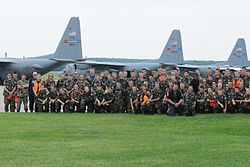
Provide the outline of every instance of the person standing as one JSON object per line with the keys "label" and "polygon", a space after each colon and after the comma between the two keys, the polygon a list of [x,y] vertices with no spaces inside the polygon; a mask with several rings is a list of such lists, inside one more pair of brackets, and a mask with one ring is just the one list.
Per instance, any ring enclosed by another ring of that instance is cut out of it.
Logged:
{"label": "person standing", "polygon": [[10,111],[9,110],[9,106],[10,106],[10,110],[11,112],[15,112],[15,96],[13,95],[16,89],[16,85],[12,78],[12,74],[8,74],[6,79],[3,84],[4,88],[4,92],[3,93],[4,97],[5,111],[6,112]]}
{"label": "person standing", "polygon": [[26,76],[24,73],[21,77],[21,80],[17,81],[17,95],[18,99],[17,108],[17,112],[20,112],[21,105],[23,102],[25,112],[29,111],[28,110],[28,92],[29,84],[27,80],[26,81]]}
{"label": "person standing", "polygon": [[37,72],[33,72],[32,76],[29,80],[28,82],[29,86],[28,88],[29,100],[29,108],[30,112],[33,112],[34,108],[35,96],[33,89],[34,87],[34,83],[37,77]]}

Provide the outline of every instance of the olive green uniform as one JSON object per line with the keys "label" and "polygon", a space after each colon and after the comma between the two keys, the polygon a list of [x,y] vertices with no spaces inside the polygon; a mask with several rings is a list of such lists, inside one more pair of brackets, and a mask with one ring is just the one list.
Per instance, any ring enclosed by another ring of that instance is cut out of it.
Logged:
{"label": "olive green uniform", "polygon": [[58,96],[58,92],[56,91],[49,91],[48,96],[49,100],[48,98],[49,104],[49,108],[50,112],[55,112],[56,110],[56,103]]}
{"label": "olive green uniform", "polygon": [[85,112],[87,110],[88,113],[93,113],[94,109],[94,100],[95,102],[94,92],[93,94],[90,90],[89,92],[83,92],[81,96],[82,96],[81,99],[81,104],[80,102],[81,108],[81,112]]}
{"label": "olive green uniform", "polygon": [[125,110],[124,105],[125,105],[124,98],[125,90],[124,92],[123,88],[119,88],[121,89],[115,89],[114,92],[115,98],[114,103],[114,107],[115,105],[113,112],[116,113],[124,113]]}
{"label": "olive green uniform", "polygon": [[81,99],[81,95],[80,91],[75,91],[71,92],[71,96],[70,94],[71,99],[69,103],[70,111],[71,113],[76,112],[80,112],[80,105]]}
{"label": "olive green uniform", "polygon": [[[10,107],[10,111],[13,112],[15,111],[15,98],[14,94],[10,95],[9,94],[8,92],[4,90],[3,94],[4,96],[5,112],[8,112],[9,110],[9,105]],[[12,80],[5,80],[3,84],[6,88],[8,91],[12,92],[16,87],[16,83]]]}
{"label": "olive green uniform", "polygon": [[155,87],[152,91],[152,95],[153,95],[152,99],[156,99],[159,98],[159,99],[158,101],[150,102],[151,110],[151,112],[154,112],[155,111],[160,114],[161,112],[162,114],[162,106],[163,92],[160,88],[158,91]]}
{"label": "olive green uniform", "polygon": [[[69,112],[69,103],[70,97],[66,92],[63,94],[59,93],[58,99],[63,102],[65,103],[63,107],[63,112]],[[61,111],[62,104],[57,100],[56,107],[56,111],[59,112]]]}
{"label": "olive green uniform", "polygon": [[186,113],[186,116],[191,116],[195,115],[195,108],[194,104],[196,101],[196,95],[193,93],[186,92],[183,96],[184,98],[184,113]]}
{"label": "olive green uniform", "polygon": [[[48,93],[46,89],[42,90],[40,90],[37,95],[36,102],[36,112],[47,112],[49,111],[48,106],[48,100],[46,100],[48,96]],[[44,101],[45,99],[46,101],[44,104],[40,101]]]}
{"label": "olive green uniform", "polygon": [[[104,98],[104,93],[103,89],[98,90],[97,88],[94,92],[94,95],[95,99],[97,99],[98,99],[101,103]],[[97,100],[96,100],[95,101],[95,113],[103,113],[104,111],[104,106],[102,105],[99,106]]]}
{"label": "olive green uniform", "polygon": [[28,81],[26,80],[19,80],[17,83],[18,86],[21,86],[21,88],[17,88],[17,89],[16,93],[17,91],[18,101],[17,108],[17,112],[20,112],[21,105],[23,102],[25,112],[27,112],[28,108],[28,87],[24,87],[24,85],[28,85]]}

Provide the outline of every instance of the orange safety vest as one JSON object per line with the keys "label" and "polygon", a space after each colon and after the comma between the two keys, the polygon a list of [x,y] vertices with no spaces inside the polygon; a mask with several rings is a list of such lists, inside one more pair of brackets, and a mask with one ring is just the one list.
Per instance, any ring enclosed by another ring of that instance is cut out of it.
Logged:
{"label": "orange safety vest", "polygon": [[[159,79],[161,82],[163,78],[163,76],[160,76]],[[168,80],[168,75],[165,75],[165,80]]]}
{"label": "orange safety vest", "polygon": [[210,107],[216,108],[216,101],[214,100],[214,96],[210,96],[209,94],[209,99],[211,100],[210,103]]}
{"label": "orange safety vest", "polygon": [[149,94],[148,93],[148,91],[146,95],[145,95],[142,97],[140,97],[140,102],[143,103],[141,102],[145,102],[149,101],[150,96],[149,98],[147,94]]}
{"label": "orange safety vest", "polygon": [[232,84],[233,88],[237,87],[240,88],[240,81],[242,80],[238,79],[234,79],[232,82]]}
{"label": "orange safety vest", "polygon": [[42,81],[38,82],[36,79],[34,82],[34,86],[33,86],[35,93],[38,93],[40,91],[42,83]]}

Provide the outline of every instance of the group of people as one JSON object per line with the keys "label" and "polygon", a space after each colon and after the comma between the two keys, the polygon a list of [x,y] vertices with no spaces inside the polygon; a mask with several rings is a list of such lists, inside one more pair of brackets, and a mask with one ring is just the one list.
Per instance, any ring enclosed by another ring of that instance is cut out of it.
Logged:
{"label": "group of people", "polygon": [[219,68],[214,71],[209,67],[203,76],[197,68],[191,75],[189,71],[181,73],[178,67],[168,72],[164,67],[159,67],[156,71],[150,72],[145,69],[140,71],[132,70],[129,76],[127,71],[111,72],[107,70],[97,74],[92,67],[86,75],[76,71],[73,73],[71,68],[67,67],[65,72],[59,76],[61,77],[56,82],[51,72],[46,80],[42,80],[41,75],[35,71],[29,81],[24,74],[19,79],[17,74],[8,74],[4,84],[4,94],[5,112],[19,112],[23,103],[25,112],[56,112],[103,113],[121,113],[144,114],[166,114],[170,116],[179,115],[193,116],[198,113],[246,113],[250,111],[250,91],[249,87],[250,77],[250,71],[243,69],[233,72],[227,69],[222,73]]}

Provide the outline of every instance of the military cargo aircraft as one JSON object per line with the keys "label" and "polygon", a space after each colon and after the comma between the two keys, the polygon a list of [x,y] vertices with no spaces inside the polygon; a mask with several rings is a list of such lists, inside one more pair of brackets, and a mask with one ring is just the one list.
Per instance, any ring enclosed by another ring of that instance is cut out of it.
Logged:
{"label": "military cargo aircraft", "polygon": [[29,77],[32,73],[34,71],[40,72],[38,73],[44,74],[56,68],[69,63],[73,63],[77,61],[82,60],[82,49],[81,42],[80,25],[79,18],[77,17],[72,17],[69,22],[64,33],[56,50],[55,53],[43,56],[36,57],[32,58],[22,59],[18,59],[6,58],[0,59],[0,80],[4,80],[7,74],[15,72],[19,74],[25,74]]}
{"label": "military cargo aircraft", "polygon": [[158,67],[165,66],[175,67],[179,67],[179,69],[183,71],[185,70],[194,71],[198,68],[204,74],[209,67],[213,69],[219,68],[223,70],[224,69],[229,68],[232,70],[239,70],[240,68],[249,66],[248,61],[246,48],[245,41],[243,38],[238,39],[228,60],[224,62],[208,65],[202,65],[198,66],[194,65],[186,64],[184,60],[183,53],[181,35],[180,30],[173,30],[163,51],[160,58],[153,60],[149,60],[132,63],[107,62],[103,62],[91,61],[87,60],[82,63],[76,67],[82,70],[85,70],[91,67],[96,69],[98,71],[102,71],[107,69],[110,70],[119,71],[121,70],[130,71],[133,69],[139,70],[143,69],[154,70]]}
{"label": "military cargo aircraft", "polygon": [[208,68],[214,69],[219,68],[220,70],[224,70],[228,68],[231,70],[239,70],[243,67],[248,67],[249,65],[248,58],[247,54],[245,41],[243,38],[239,38],[236,43],[227,61],[219,63],[208,65],[202,65],[198,66],[186,64],[176,65],[182,70],[186,70],[193,71],[197,69],[198,69],[203,73],[205,73]]}
{"label": "military cargo aircraft", "polygon": [[160,58],[152,60],[148,60],[137,62],[129,63],[109,62],[100,62],[87,60],[81,63],[82,64],[77,64],[77,68],[81,70],[86,70],[90,68],[95,68],[97,72],[98,71],[102,71],[108,69],[108,70],[121,71],[121,70],[130,71],[134,69],[138,70],[145,69],[150,70],[154,70],[162,66],[173,66],[177,64],[182,64],[184,63],[181,39],[181,35],[179,30],[173,30],[163,51],[160,57]]}

